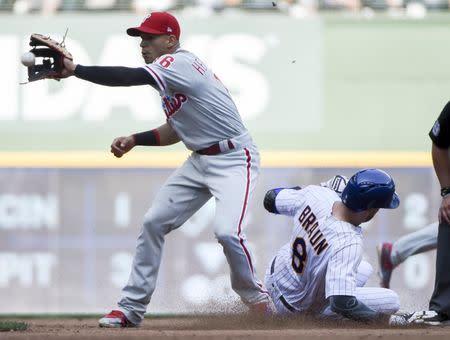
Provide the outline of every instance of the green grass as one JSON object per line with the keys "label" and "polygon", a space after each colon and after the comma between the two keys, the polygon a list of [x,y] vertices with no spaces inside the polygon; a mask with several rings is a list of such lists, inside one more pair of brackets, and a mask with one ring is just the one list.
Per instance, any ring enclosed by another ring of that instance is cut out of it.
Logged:
{"label": "green grass", "polygon": [[27,323],[23,322],[15,321],[0,321],[0,332],[17,331],[25,331],[28,327]]}

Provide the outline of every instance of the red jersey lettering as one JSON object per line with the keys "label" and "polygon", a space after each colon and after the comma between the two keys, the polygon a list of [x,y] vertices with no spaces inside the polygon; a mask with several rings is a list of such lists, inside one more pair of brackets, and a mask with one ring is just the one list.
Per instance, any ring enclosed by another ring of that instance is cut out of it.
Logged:
{"label": "red jersey lettering", "polygon": [[174,58],[171,56],[166,56],[166,57],[162,59],[159,63],[162,67],[166,68],[170,67],[170,65],[174,62]]}
{"label": "red jersey lettering", "polygon": [[178,111],[187,100],[187,96],[183,94],[179,93],[175,93],[173,97],[168,96],[164,96],[162,99],[162,103],[163,109],[167,117],[168,118]]}
{"label": "red jersey lettering", "polygon": [[193,67],[202,75],[204,75],[207,69],[206,65],[204,65],[197,57],[192,64]]}

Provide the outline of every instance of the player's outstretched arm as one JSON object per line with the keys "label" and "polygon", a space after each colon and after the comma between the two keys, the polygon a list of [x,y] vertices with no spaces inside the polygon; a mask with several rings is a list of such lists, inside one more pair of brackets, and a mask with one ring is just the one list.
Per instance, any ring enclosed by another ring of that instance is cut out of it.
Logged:
{"label": "player's outstretched arm", "polygon": [[341,315],[347,318],[357,321],[375,321],[381,319],[384,315],[371,309],[359,300],[354,296],[338,295],[334,295],[329,298],[331,310],[336,313]]}
{"label": "player's outstretched arm", "polygon": [[111,151],[115,156],[119,158],[129,151],[137,145],[148,146],[162,146],[171,145],[176,143],[180,141],[178,136],[171,126],[167,123],[166,123],[155,129],[143,132],[138,133],[125,137],[124,136],[115,138],[111,145]]}
{"label": "player's outstretched arm", "polygon": [[74,64],[70,59],[64,58],[64,69],[62,72],[62,78],[66,78],[74,75],[78,78],[101,85],[108,86],[129,86],[150,85],[157,88],[156,82],[150,74],[141,67],[135,68],[116,66],[83,66],[78,64]]}

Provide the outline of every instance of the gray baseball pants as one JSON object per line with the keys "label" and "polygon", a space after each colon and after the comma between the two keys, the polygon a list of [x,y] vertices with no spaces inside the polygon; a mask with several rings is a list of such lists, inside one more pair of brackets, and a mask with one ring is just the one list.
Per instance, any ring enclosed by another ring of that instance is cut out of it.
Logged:
{"label": "gray baseball pants", "polygon": [[215,237],[222,246],[230,268],[231,276],[231,286],[246,304],[254,304],[269,301],[268,295],[256,277],[253,262],[242,227],[246,211],[260,171],[260,161],[258,151],[254,144],[212,156],[192,153],[182,166],[172,174],[158,192],[151,207],[145,215],[141,232],[138,239],[130,276],[127,285],[123,288],[121,298],[118,304],[119,308],[133,324],[139,324],[143,318],[155,287],[160,264],[165,235],[178,228],[186,221],[213,196],[216,203],[216,213],[213,224]]}
{"label": "gray baseball pants", "polygon": [[391,258],[392,263],[395,267],[406,260],[410,256],[431,250],[436,249],[437,245],[438,229],[438,222],[435,222],[412,233],[403,236],[393,243],[392,247]]}

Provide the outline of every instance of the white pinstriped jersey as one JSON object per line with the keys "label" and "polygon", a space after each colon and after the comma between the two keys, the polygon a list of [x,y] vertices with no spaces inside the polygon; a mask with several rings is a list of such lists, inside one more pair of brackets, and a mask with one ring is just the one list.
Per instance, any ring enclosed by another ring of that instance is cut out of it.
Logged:
{"label": "white pinstriped jersey", "polygon": [[333,295],[346,295],[355,296],[356,290],[356,272],[362,258],[362,232],[360,227],[338,220],[331,214],[333,203],[340,200],[339,196],[332,190],[320,186],[310,185],[301,190],[285,189],[278,193],[275,204],[279,213],[294,217],[294,227],[290,241],[280,249],[276,256],[273,276],[280,292],[287,301],[299,311],[312,310],[320,310],[324,306],[326,298]]}
{"label": "white pinstriped jersey", "polygon": [[215,74],[197,57],[192,53],[179,48],[175,53],[163,55],[144,67],[156,81],[162,100],[163,109],[169,123],[189,150],[195,151],[205,148],[220,141],[239,136],[247,132],[235,104],[228,91]]}

